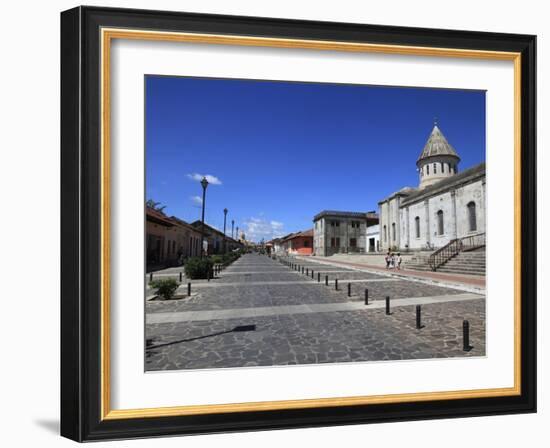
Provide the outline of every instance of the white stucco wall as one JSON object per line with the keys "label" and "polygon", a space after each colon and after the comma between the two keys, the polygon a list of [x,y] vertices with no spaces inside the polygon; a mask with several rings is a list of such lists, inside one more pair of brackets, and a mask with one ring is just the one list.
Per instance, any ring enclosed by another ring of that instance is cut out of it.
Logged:
{"label": "white stucco wall", "polygon": [[[427,242],[437,249],[449,243],[452,239],[485,232],[486,221],[485,186],[485,180],[482,178],[454,189],[408,205],[401,208],[399,212],[400,216],[400,226],[402,235],[400,248],[404,249],[406,244],[413,250],[427,249]],[[474,202],[476,206],[476,230],[470,231],[468,207],[469,202]],[[444,234],[439,235],[437,211],[443,211],[444,223]],[[416,238],[415,217],[420,217],[420,236]]]}

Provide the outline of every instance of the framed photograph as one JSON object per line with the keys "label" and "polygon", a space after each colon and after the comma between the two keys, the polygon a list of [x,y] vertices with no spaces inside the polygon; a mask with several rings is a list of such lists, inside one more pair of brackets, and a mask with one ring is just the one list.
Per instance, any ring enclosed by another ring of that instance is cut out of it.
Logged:
{"label": "framed photograph", "polygon": [[536,412],[536,345],[535,36],[88,7],[79,7],[61,13],[62,329],[61,434],[81,441]]}

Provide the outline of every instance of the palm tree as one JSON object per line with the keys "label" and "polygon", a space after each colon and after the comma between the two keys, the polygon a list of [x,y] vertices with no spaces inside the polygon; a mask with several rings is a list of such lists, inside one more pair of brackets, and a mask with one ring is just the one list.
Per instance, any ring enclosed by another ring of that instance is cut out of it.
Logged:
{"label": "palm tree", "polygon": [[146,201],[146,206],[162,213],[166,206],[164,205],[162,205],[162,207],[160,202],[157,202],[151,199],[150,199]]}

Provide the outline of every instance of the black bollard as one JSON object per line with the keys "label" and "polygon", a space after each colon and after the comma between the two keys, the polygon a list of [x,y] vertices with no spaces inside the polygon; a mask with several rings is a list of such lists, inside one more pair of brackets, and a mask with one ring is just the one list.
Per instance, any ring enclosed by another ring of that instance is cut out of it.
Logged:
{"label": "black bollard", "polygon": [[386,310],[385,314],[388,315],[392,314],[390,312],[390,297],[388,296],[386,296]]}
{"label": "black bollard", "polygon": [[208,282],[210,281],[212,272],[210,268],[209,267],[207,274],[207,278]]}
{"label": "black bollard", "polygon": [[348,297],[351,297],[351,283],[348,283],[347,288],[347,293]]}
{"label": "black bollard", "polygon": [[312,268],[311,273],[311,278],[314,279],[314,272]]}
{"label": "black bollard", "polygon": [[187,287],[187,295],[190,296],[191,296],[191,282],[188,282]]}
{"label": "black bollard", "polygon": [[335,290],[338,290],[338,280],[336,277],[335,282]]}
{"label": "black bollard", "polygon": [[301,273],[304,274],[304,268],[302,265],[301,269]]}
{"label": "black bollard", "polygon": [[317,281],[320,282],[321,277],[321,273],[318,273],[317,276]]}
{"label": "black bollard", "polygon": [[365,289],[365,305],[369,305],[369,294],[368,289]]}
{"label": "black bollard", "polygon": [[325,285],[328,286],[329,280],[328,279],[328,275],[326,275],[325,278]]}
{"label": "black bollard", "polygon": [[421,321],[421,305],[416,305],[416,329],[420,329],[422,328]]}
{"label": "black bollard", "polygon": [[152,282],[153,280],[153,274],[151,271],[149,281]]}
{"label": "black bollard", "polygon": [[464,320],[463,323],[463,351],[470,351],[471,349],[469,338],[470,329],[469,322],[468,320]]}
{"label": "black bollard", "polygon": [[182,272],[180,272],[179,275],[179,281],[181,284],[182,280]]}
{"label": "black bollard", "polygon": [[309,276],[309,268],[306,268],[306,276]]}

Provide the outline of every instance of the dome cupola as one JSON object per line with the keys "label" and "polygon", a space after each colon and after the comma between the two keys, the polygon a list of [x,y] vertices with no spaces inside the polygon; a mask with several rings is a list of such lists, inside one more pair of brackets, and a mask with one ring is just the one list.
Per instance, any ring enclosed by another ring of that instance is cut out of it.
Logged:
{"label": "dome cupola", "polygon": [[416,163],[420,178],[419,188],[421,189],[434,184],[441,180],[457,174],[460,158],[454,149],[448,142],[435,121],[434,126],[421,154]]}

